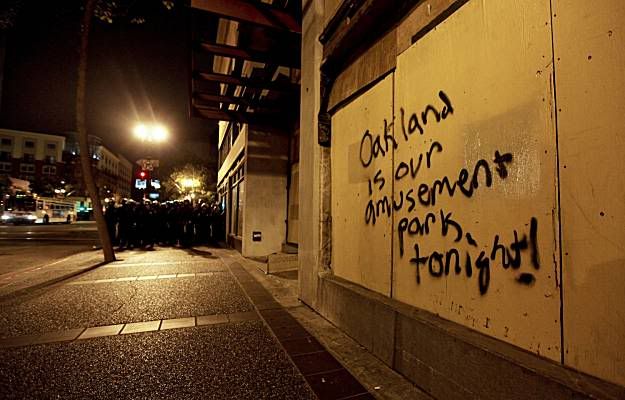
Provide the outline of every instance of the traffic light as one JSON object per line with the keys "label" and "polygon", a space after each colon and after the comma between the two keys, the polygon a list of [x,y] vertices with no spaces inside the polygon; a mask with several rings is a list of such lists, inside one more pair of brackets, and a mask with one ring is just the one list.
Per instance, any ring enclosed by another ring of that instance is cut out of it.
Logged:
{"label": "traffic light", "polygon": [[142,171],[139,171],[139,178],[142,179],[147,179],[149,178],[149,174],[148,171],[144,170],[140,170]]}

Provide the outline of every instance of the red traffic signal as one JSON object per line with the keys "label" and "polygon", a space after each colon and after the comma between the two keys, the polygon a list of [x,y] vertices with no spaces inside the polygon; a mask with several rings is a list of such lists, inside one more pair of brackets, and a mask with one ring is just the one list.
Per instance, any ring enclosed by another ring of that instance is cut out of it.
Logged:
{"label": "red traffic signal", "polygon": [[148,171],[142,170],[140,170],[138,175],[140,179],[147,179],[149,176]]}

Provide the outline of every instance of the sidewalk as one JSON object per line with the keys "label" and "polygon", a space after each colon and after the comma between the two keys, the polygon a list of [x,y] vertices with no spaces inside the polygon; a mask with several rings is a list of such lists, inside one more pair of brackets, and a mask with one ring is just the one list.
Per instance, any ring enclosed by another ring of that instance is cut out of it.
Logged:
{"label": "sidewalk", "polygon": [[[85,261],[96,262],[92,252],[65,260],[42,274],[53,282],[47,286],[40,275],[34,278],[35,286],[3,293],[0,303],[0,392],[4,398],[100,398],[327,399],[359,399],[376,398],[415,398],[412,386],[391,373],[397,384],[382,377],[375,359],[298,301],[294,276],[265,276],[258,268],[259,264],[243,258],[234,251],[202,247],[191,249],[158,249],[154,251],[129,251],[118,253],[120,261],[90,269]],[[347,365],[356,373],[357,379],[342,365]]]}
{"label": "sidewalk", "polygon": [[[128,251],[117,254],[122,260],[81,273],[48,286],[40,284],[35,289],[0,302],[0,393],[7,398],[108,398],[321,399],[424,398],[409,384],[297,300],[295,275],[266,276],[258,268],[259,264],[243,258],[234,251],[202,247],[191,249],[158,249],[154,251]],[[64,269],[75,270],[77,266],[63,265]]]}

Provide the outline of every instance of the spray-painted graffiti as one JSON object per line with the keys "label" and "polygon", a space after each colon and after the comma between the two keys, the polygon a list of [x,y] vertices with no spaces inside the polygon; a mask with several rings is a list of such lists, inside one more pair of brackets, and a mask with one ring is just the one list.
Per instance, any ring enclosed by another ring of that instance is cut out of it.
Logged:
{"label": "spray-painted graffiti", "polygon": [[[488,290],[490,282],[490,264],[498,262],[505,269],[511,268],[517,271],[521,266],[522,252],[529,249],[532,263],[535,269],[539,269],[537,243],[537,220],[532,218],[530,224],[530,237],[529,242],[525,235],[520,238],[516,230],[513,231],[512,240],[508,246],[500,241],[500,236],[496,234],[492,242],[490,255],[484,250],[480,251],[477,257],[471,255],[471,251],[467,250],[462,252],[456,248],[452,248],[439,251],[433,251],[428,254],[421,254],[419,244],[414,244],[415,256],[409,260],[416,266],[416,282],[421,284],[421,273],[419,269],[423,266],[427,266],[430,276],[437,278],[449,275],[452,269],[456,276],[462,273],[463,265],[467,278],[472,278],[474,267],[478,270],[478,284],[480,293],[485,294]],[[530,272],[519,273],[516,279],[520,284],[531,285],[535,280],[534,274]],[[457,242],[462,236],[462,229],[458,223],[454,222],[454,227],[458,233]],[[445,222],[442,222],[443,235],[446,235],[445,229]],[[472,238],[473,246],[478,247],[477,243]],[[440,217],[444,215],[443,210]]]}
{"label": "spray-painted graffiti", "polygon": [[[406,248],[413,247],[412,256],[409,260],[415,269],[416,283],[421,285],[423,269],[432,277],[463,276],[467,279],[476,278],[480,294],[487,294],[490,285],[492,268],[497,267],[515,272],[515,280],[522,285],[532,285],[536,279],[533,272],[521,271],[523,257],[527,257],[533,269],[539,269],[538,242],[538,221],[533,216],[529,222],[529,232],[520,232],[514,229],[505,234],[497,234],[482,243],[488,246],[480,246],[477,239],[463,226],[459,218],[450,210],[434,208],[440,198],[459,199],[471,199],[477,190],[484,190],[507,178],[513,165],[513,153],[498,149],[467,168],[462,168],[455,174],[427,180],[420,178],[420,170],[434,170],[444,155],[445,146],[440,141],[432,140],[427,148],[405,160],[397,160],[393,171],[372,170],[368,182],[368,200],[364,212],[364,224],[373,226],[380,222],[390,223],[392,214],[402,211],[403,218],[395,218],[394,233],[396,237],[401,258],[407,257]],[[437,105],[427,104],[422,110],[409,114],[400,107],[401,135],[393,135],[393,124],[384,119],[384,130],[380,135],[365,130],[360,142],[359,153],[361,166],[367,170],[376,159],[386,157],[405,143],[415,134],[424,135],[431,124],[441,124],[453,115],[454,109],[449,96],[440,90]],[[453,239],[454,246],[443,249],[426,249],[425,240],[432,233]],[[395,184],[400,183],[391,196],[381,193],[390,180]],[[407,245],[406,241],[412,241],[412,245]]]}

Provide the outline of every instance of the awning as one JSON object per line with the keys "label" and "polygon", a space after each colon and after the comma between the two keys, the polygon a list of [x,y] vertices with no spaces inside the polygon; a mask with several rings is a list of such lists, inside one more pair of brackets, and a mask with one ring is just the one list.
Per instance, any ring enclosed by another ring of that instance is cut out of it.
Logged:
{"label": "awning", "polygon": [[253,0],[191,0],[191,6],[194,10],[192,23],[191,54],[191,67],[189,103],[190,116],[214,120],[229,121],[258,125],[287,128],[297,120],[299,115],[299,83],[301,36],[301,3],[293,0],[274,0],[271,4]]}

